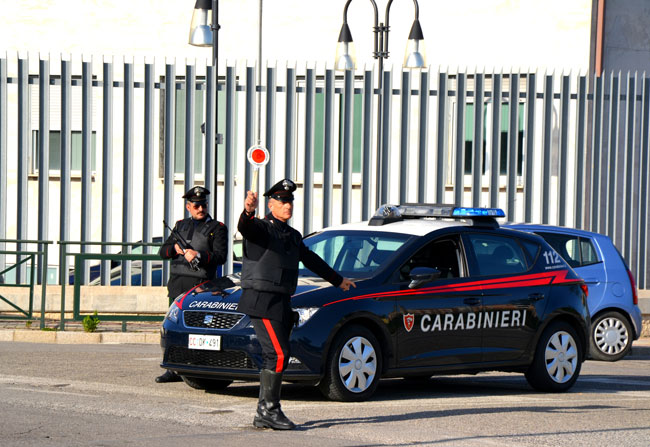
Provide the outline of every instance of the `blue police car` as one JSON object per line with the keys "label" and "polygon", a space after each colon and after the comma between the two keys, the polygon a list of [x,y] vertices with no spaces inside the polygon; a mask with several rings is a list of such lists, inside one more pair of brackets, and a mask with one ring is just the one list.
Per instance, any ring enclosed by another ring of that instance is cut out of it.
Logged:
{"label": "blue police car", "polygon": [[634,277],[627,264],[608,236],[588,231],[548,225],[513,224],[506,227],[532,232],[541,236],[556,250],[586,283],[589,289],[588,304],[592,321],[590,336],[589,356],[594,359],[606,361],[618,361],[630,352],[633,341],[640,337],[642,326],[642,313],[638,305],[638,297]]}
{"label": "blue police car", "polygon": [[[345,292],[321,280],[301,265],[299,285],[291,304],[298,316],[291,338],[291,357],[283,380],[315,384],[330,400],[359,401],[370,398],[382,377],[426,378],[430,376],[495,370],[521,372],[535,389],[554,392],[569,390],[578,378],[587,347],[590,319],[586,301],[587,287],[566,262],[539,235],[500,228],[495,218],[505,216],[500,209],[460,208],[448,205],[408,205],[384,206],[367,222],[330,227],[305,238],[304,243],[343,276],[354,279],[358,287]],[[263,355],[248,317],[237,310],[240,293],[236,276],[204,284],[178,297],[170,307],[161,329],[162,367],[177,372],[190,387],[201,389],[223,389],[235,380],[258,380]]]}

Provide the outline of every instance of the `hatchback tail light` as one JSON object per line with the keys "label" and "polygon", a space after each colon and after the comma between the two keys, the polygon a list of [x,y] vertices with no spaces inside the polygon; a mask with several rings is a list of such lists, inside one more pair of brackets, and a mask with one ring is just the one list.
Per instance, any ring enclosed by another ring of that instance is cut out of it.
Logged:
{"label": "hatchback tail light", "polygon": [[627,271],[629,278],[633,296],[633,303],[634,305],[638,305],[638,295],[635,280],[633,275],[631,271],[628,269]]}
{"label": "hatchback tail light", "polygon": [[585,299],[586,297],[587,299],[589,294],[588,287],[585,283],[583,283],[579,285],[583,291],[585,295]]}

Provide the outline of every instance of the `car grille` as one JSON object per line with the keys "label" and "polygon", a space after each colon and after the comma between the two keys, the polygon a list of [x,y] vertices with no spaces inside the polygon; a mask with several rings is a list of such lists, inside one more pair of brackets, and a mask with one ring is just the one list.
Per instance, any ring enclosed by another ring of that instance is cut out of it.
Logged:
{"label": "car grille", "polygon": [[238,313],[218,312],[194,311],[186,311],[183,313],[184,317],[184,322],[187,327],[222,329],[230,329],[236,325],[245,315]]}
{"label": "car grille", "polygon": [[238,351],[211,351],[195,350],[177,346],[173,346],[168,349],[166,363],[181,365],[201,366],[223,368],[246,369],[255,369],[252,361],[244,352]]}

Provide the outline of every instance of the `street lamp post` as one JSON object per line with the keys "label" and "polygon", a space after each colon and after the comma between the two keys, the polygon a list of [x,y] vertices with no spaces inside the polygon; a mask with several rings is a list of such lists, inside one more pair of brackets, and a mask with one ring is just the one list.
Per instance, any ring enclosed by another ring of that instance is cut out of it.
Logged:
{"label": "street lamp post", "polygon": [[[387,186],[382,184],[386,181],[383,170],[387,170],[389,164],[387,147],[382,144],[383,128],[382,124],[383,114],[383,60],[389,57],[388,47],[390,10],[393,0],[389,0],[386,6],[384,23],[380,23],[377,5],[375,0],[370,0],[374,10],[374,45],[373,58],[378,59],[378,101],[377,124],[377,141],[376,202],[378,207],[387,200]],[[419,19],[419,5],[417,0],[413,0],[415,8],[415,17],[409,35],[403,66],[405,68],[424,68],[426,64],[423,40],[423,34]],[[352,35],[347,20],[347,11],[352,0],[347,0],[343,12],[343,23],[338,39],[335,70],[354,70],[356,65]]]}
{"label": "street lamp post", "polygon": [[[214,134],[214,190],[212,191],[213,197],[213,214],[216,218],[218,200],[217,187],[218,182],[217,155],[218,144],[220,143],[220,135],[218,132],[218,32],[220,28],[218,21],[218,15],[219,7],[218,0],[196,0],[191,25],[189,40],[190,45],[205,47],[212,47],[212,62],[214,81],[215,96],[214,101],[214,132],[209,132],[206,125],[206,136],[211,139],[210,134]],[[206,186],[209,186],[207,180],[206,176]]]}

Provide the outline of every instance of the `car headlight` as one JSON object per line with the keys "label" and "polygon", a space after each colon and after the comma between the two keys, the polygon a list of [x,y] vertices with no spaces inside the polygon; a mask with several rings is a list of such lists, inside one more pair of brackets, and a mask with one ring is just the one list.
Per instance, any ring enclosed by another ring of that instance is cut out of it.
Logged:
{"label": "car headlight", "polygon": [[180,308],[174,303],[176,302],[172,303],[166,315],[166,318],[174,323],[178,323],[178,319],[180,312]]}
{"label": "car headlight", "polygon": [[298,317],[297,328],[305,324],[320,308],[318,307],[309,307],[305,308],[298,308],[292,309],[298,313]]}

